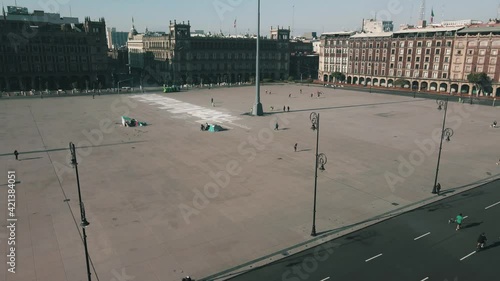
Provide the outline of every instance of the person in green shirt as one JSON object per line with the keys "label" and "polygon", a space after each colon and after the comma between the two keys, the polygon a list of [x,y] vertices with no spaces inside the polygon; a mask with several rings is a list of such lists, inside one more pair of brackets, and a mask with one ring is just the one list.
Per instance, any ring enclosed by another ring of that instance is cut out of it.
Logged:
{"label": "person in green shirt", "polygon": [[456,230],[457,232],[461,227],[462,222],[463,220],[463,216],[461,212],[458,216],[457,214],[455,221],[457,225]]}

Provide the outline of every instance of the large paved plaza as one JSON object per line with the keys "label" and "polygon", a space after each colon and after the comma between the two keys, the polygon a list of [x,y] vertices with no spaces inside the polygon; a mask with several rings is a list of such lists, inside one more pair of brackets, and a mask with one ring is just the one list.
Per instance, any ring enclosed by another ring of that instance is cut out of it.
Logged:
{"label": "large paved plaza", "polygon": [[[45,281],[87,280],[84,251],[79,232],[80,214],[75,173],[70,164],[69,141],[77,145],[81,189],[89,225],[87,231],[93,278],[97,274],[101,281],[149,281],[178,280],[187,274],[199,279],[286,249],[290,255],[301,249],[294,246],[311,240],[316,133],[311,130],[310,113],[320,113],[320,151],[329,157],[324,171],[319,172],[316,229],[322,235],[392,212],[397,212],[406,206],[416,207],[435,197],[431,192],[435,174],[439,139],[444,111],[438,111],[435,101],[410,97],[291,85],[262,86],[262,101],[267,114],[263,117],[248,116],[255,98],[255,88],[247,87],[195,90],[174,94],[121,95],[0,100],[0,171],[1,224],[0,241],[0,280]],[[456,192],[500,176],[499,153],[500,129],[490,128],[493,119],[500,120],[499,107],[449,103],[447,125],[455,131],[449,143],[444,141],[439,176],[442,192]],[[7,171],[16,171],[16,206],[16,274],[7,272],[7,204]],[[131,128],[121,126],[121,114],[147,122],[151,126]],[[200,123],[218,123],[229,130],[215,133],[200,131]],[[12,153],[17,148],[21,161],[16,161]],[[283,106],[290,106],[290,112],[283,113]],[[280,130],[273,130],[277,121]],[[324,92],[318,99],[316,91]]]}

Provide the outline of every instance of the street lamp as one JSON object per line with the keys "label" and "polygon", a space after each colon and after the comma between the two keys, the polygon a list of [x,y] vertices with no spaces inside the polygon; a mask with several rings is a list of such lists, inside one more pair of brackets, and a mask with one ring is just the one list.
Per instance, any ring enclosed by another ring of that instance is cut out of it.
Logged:
{"label": "street lamp", "polygon": [[261,116],[264,114],[263,111],[263,107],[260,101],[260,68],[259,64],[260,60],[260,10],[260,0],[258,0],[257,18],[258,18],[257,30],[256,51],[256,98],[255,103],[253,107],[252,114],[255,116]]}
{"label": "street lamp", "polygon": [[89,257],[87,243],[86,228],[89,224],[89,223],[86,218],[85,214],[85,210],[81,195],[80,186],[79,180],[78,165],[76,157],[76,151],[75,146],[71,141],[69,145],[69,146],[72,158],[71,159],[71,163],[74,168],[75,168],[79,200],[81,217],[81,221],[80,225],[82,228],[83,236],[83,240],[85,252],[86,264],[88,277],[88,281],[91,281],[91,274],[89,261],[90,259]]}
{"label": "street lamp", "polygon": [[444,115],[443,120],[441,137],[439,150],[438,155],[437,166],[435,176],[435,180],[432,192],[434,194],[438,194],[437,185],[437,184],[440,162],[442,148],[443,140],[444,139],[448,142],[450,141],[450,137],[453,136],[454,132],[451,128],[445,128],[447,111],[448,101],[448,99],[444,100],[436,100],[436,101],[438,105],[438,110],[442,110],[443,106],[444,108]]}
{"label": "street lamp", "polygon": [[311,129],[316,132],[317,137],[316,142],[315,165],[315,169],[314,190],[314,194],[313,217],[313,222],[312,227],[311,236],[316,236],[316,231],[315,222],[316,215],[317,181],[317,177],[318,169],[322,171],[325,170],[324,166],[327,162],[327,158],[325,154],[321,153],[321,154],[318,153],[319,143],[319,123],[320,118],[319,113],[312,112],[310,115],[310,119],[312,124]]}

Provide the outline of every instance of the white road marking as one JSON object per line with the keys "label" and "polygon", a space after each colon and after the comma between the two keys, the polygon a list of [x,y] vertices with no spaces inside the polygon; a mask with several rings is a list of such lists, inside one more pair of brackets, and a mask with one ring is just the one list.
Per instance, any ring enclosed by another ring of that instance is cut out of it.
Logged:
{"label": "white road marking", "polygon": [[476,253],[476,251],[473,251],[473,252],[462,258],[459,260],[461,261],[467,258]]}
{"label": "white road marking", "polygon": [[464,216],[463,219],[467,219],[468,217],[469,216]]}
{"label": "white road marking", "polygon": [[422,238],[431,234],[431,232],[429,232],[416,238],[413,240],[415,241]]}
{"label": "white road marking", "polygon": [[486,210],[500,204],[500,201],[496,203],[485,208],[485,210]]}
{"label": "white road marking", "polygon": [[241,118],[230,114],[226,112],[221,111],[184,102],[179,101],[175,99],[162,96],[155,94],[149,95],[137,95],[132,97],[151,106],[156,106],[173,114],[173,118],[185,119],[191,117],[198,118],[200,123],[205,123],[205,122],[227,125],[227,124],[239,127],[243,129],[250,130],[251,128],[235,122],[241,120]]}
{"label": "white road marking", "polygon": [[423,279],[420,281],[425,281],[429,279],[429,277],[427,277]]}
{"label": "white road marking", "polygon": [[368,262],[379,257],[383,255],[384,254],[380,254],[378,255],[373,257],[366,260],[364,261],[367,262]]}
{"label": "white road marking", "polygon": [[331,278],[329,277],[326,278],[319,281],[325,281]]}

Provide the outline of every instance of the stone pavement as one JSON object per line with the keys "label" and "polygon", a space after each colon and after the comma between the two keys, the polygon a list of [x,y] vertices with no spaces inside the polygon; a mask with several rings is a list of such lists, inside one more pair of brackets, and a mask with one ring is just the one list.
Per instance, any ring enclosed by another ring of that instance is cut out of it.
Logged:
{"label": "stone pavement", "polygon": [[[6,273],[6,207],[0,209],[1,226],[0,239],[0,276],[6,280],[86,280],[85,258],[78,227],[80,219],[75,173],[69,163],[68,142],[77,144],[81,188],[89,226],[87,230],[89,250],[93,266],[93,278],[97,274],[100,280],[179,280],[186,275],[200,278],[310,240],[313,198],[315,133],[311,130],[310,113],[315,110],[321,117],[320,152],[327,154],[328,162],[318,178],[317,232],[323,233],[357,223],[431,197],[439,141],[443,112],[437,110],[435,101],[407,97],[288,85],[267,86],[262,87],[262,101],[267,112],[272,105],[275,110],[263,117],[248,116],[256,91],[251,87],[226,88],[167,94],[82,97],[0,100],[1,135],[0,166],[0,198],[7,198],[7,172],[15,169],[17,177],[17,273]],[[445,192],[499,175],[498,156],[499,129],[490,128],[489,124],[499,117],[498,108],[449,103],[448,126],[456,131],[450,143],[444,142],[439,181]],[[151,124],[146,127],[130,128],[120,126],[120,115],[126,115]],[[230,130],[216,133],[200,132],[200,123],[219,123]],[[15,161],[12,152],[19,150],[21,161]],[[319,90],[325,93],[319,98],[309,96]],[[283,106],[290,106],[290,112],[283,113]],[[273,130],[277,120],[281,130]],[[298,143],[298,151],[294,153],[294,143]]]}

